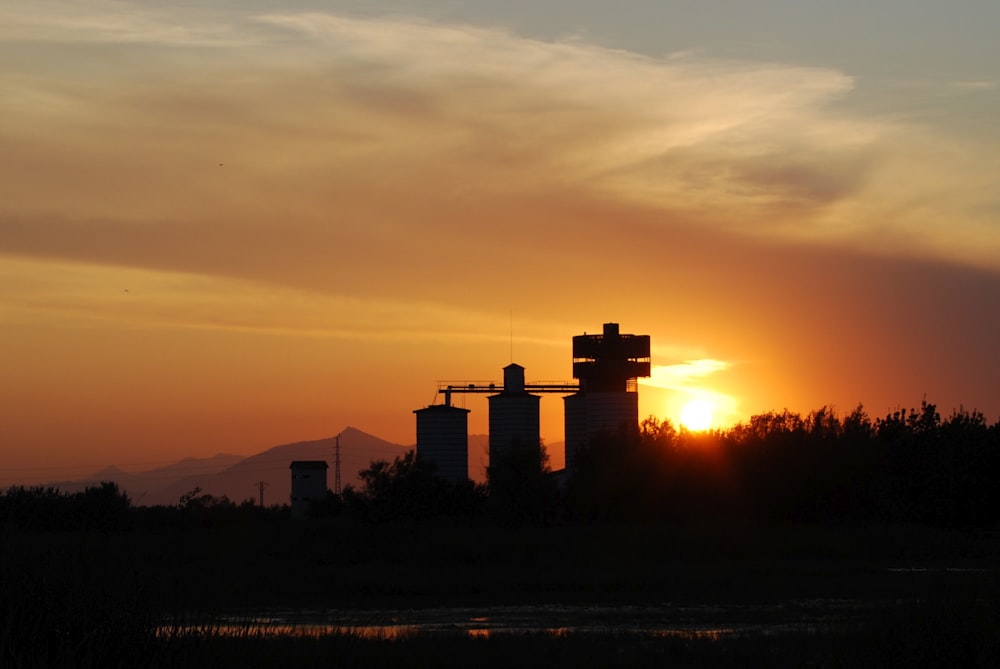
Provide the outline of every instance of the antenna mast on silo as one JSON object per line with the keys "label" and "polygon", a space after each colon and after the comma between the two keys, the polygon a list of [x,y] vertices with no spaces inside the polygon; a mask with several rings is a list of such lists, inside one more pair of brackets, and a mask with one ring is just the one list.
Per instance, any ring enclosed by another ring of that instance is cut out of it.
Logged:
{"label": "antenna mast on silo", "polygon": [[341,494],[341,471],[340,448],[340,433],[335,438],[334,470],[334,492],[337,496]]}

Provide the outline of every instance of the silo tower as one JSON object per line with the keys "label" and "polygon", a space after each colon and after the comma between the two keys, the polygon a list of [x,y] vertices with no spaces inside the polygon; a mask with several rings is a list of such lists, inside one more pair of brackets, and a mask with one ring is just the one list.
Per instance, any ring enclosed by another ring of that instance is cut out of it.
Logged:
{"label": "silo tower", "polygon": [[570,471],[574,468],[577,454],[599,432],[615,433],[621,429],[636,429],[638,425],[638,405],[637,378],[650,376],[650,335],[620,334],[618,323],[605,323],[600,335],[581,335],[573,337],[573,377],[579,379],[579,392],[565,398],[565,432],[566,466]]}
{"label": "silo tower", "polygon": [[462,482],[468,480],[468,410],[446,404],[429,406],[415,411],[417,436],[416,458],[435,463],[437,476],[453,482]]}
{"label": "silo tower", "polygon": [[525,445],[536,445],[540,443],[540,396],[528,392],[525,381],[525,368],[513,362],[503,369],[504,377],[503,388],[499,393],[488,397],[489,421],[489,451],[491,463],[495,456],[509,450],[516,440]]}

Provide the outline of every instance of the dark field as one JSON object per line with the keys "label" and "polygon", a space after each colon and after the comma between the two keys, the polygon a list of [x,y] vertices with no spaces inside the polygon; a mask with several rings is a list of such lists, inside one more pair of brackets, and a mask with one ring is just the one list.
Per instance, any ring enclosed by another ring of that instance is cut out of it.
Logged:
{"label": "dark field", "polygon": [[[580,666],[999,666],[1000,586],[997,576],[1000,537],[996,532],[932,530],[906,527],[837,529],[737,525],[675,526],[570,525],[512,528],[453,522],[373,525],[335,519],[294,522],[278,518],[255,524],[110,532],[4,532],[0,554],[4,606],[0,612],[0,666],[311,667],[362,666],[536,666],[571,663]],[[394,634],[347,626],[313,639],[293,631],[271,637],[263,634],[253,618],[275,612],[313,611],[322,616],[353,612],[377,625],[397,611],[419,619],[420,611],[452,609],[486,612],[501,628],[503,611],[556,607],[586,618],[586,611],[618,612],[564,628],[471,635],[462,628]],[[635,625],[637,610],[655,612],[656,625]],[[223,619],[237,621],[234,628],[222,629]]]}

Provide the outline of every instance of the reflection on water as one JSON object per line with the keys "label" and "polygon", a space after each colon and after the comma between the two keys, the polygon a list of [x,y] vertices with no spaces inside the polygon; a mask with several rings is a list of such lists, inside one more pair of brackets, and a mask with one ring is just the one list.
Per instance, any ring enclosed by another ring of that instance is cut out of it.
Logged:
{"label": "reflection on water", "polygon": [[332,610],[276,611],[253,615],[237,614],[218,617],[206,622],[177,621],[160,629],[160,634],[167,636],[198,636],[259,637],[287,636],[318,637],[332,635],[348,635],[361,638],[387,640],[418,635],[460,635],[476,638],[489,638],[498,634],[541,634],[559,636],[575,633],[607,633],[679,638],[719,640],[736,634],[765,634],[794,630],[810,630],[855,619],[879,604],[842,600],[806,600],[769,605],[683,606],[669,604],[642,607],[620,606],[522,606],[471,608],[454,607],[405,610]]}
{"label": "reflection on water", "polygon": [[286,637],[319,637],[337,635],[348,635],[361,638],[388,640],[411,636],[419,632],[418,628],[396,625],[346,626],[331,624],[300,622],[292,623],[286,622],[279,618],[254,617],[250,618],[231,619],[227,618],[217,623],[176,623],[162,626],[157,630],[160,637],[191,636],[206,637],[257,638]]}

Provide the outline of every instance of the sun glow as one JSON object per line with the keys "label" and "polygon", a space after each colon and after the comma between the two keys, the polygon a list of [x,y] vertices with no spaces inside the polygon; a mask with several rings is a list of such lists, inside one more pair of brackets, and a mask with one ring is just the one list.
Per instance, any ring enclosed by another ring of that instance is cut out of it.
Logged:
{"label": "sun glow", "polygon": [[701,431],[706,430],[712,425],[714,414],[712,404],[706,400],[700,399],[696,399],[687,403],[683,408],[680,415],[680,421],[682,426],[687,429],[693,431]]}

